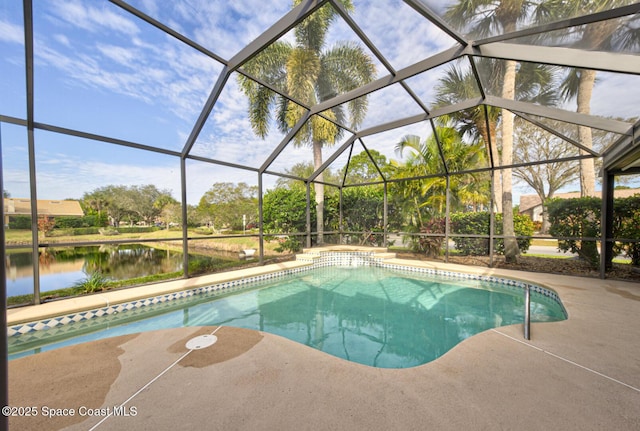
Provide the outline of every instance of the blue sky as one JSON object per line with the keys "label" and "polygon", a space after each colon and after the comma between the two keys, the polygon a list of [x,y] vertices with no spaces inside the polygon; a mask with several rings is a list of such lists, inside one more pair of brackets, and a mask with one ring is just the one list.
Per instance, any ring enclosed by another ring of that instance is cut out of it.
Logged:
{"label": "blue sky", "polygon": [[[35,121],[180,152],[222,68],[222,64],[176,40],[106,1],[34,1],[35,65]],[[83,193],[111,184],[139,185],[152,183],[161,189],[169,189],[177,199],[180,192],[180,170],[178,158],[39,130],[35,133],[38,188],[38,197],[42,199],[80,198]],[[257,12],[256,1],[196,0],[167,1],[153,0],[130,0],[131,4],[224,58],[230,58],[291,9],[289,0],[261,0]],[[354,1],[356,10],[353,17],[396,70],[451,47],[454,41],[402,2]],[[232,75],[192,151],[197,155],[258,168],[284,137],[274,128],[264,141],[253,135],[247,116],[247,104]],[[3,0],[0,4],[0,114],[24,119],[26,111],[21,1]],[[636,116],[640,87],[637,77],[602,74],[593,98],[593,113],[605,116]],[[23,127],[2,124],[2,134],[4,187],[15,197],[29,197],[26,133]],[[397,85],[372,94],[363,128],[422,112],[403,89]],[[187,173],[188,201],[194,204],[213,183],[227,181],[257,184],[257,173],[189,161]],[[393,146],[399,137],[409,133],[425,134],[423,124],[366,138],[364,143],[394,159]],[[428,106],[444,67],[411,78],[410,85]],[[281,173],[298,161],[311,161],[309,148],[287,148],[271,168]],[[356,39],[346,23],[337,20],[328,37],[328,43]],[[389,73],[378,63],[378,77]]]}

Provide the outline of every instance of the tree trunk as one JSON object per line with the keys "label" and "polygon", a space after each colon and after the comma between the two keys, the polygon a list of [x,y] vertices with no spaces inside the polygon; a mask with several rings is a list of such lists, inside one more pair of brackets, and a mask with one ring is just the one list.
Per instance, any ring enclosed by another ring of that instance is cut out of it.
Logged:
{"label": "tree trunk", "polygon": [[[324,212],[324,195],[323,172],[315,180],[320,182],[314,182],[315,197],[317,217],[316,219],[317,227],[317,237],[316,244],[320,245],[324,244],[323,232],[324,230],[323,226]],[[323,142],[314,139],[313,144],[314,166],[315,170],[319,169],[323,162],[322,157],[322,152]]]}
{"label": "tree trunk", "polygon": [[492,174],[493,176],[494,190],[493,199],[494,209],[496,213],[502,213],[503,204],[502,199],[502,189],[501,174],[500,170],[495,169]]}
{"label": "tree trunk", "polygon": [[[497,148],[496,123],[491,121],[488,131],[487,128],[485,119],[483,115],[480,120],[475,123],[484,142],[488,145],[490,145],[490,153],[493,160],[492,168],[499,164],[499,153]],[[492,197],[493,201],[493,209],[498,213],[502,213],[502,190],[500,178],[500,173],[496,168],[492,172],[494,188]]]}
{"label": "tree trunk", "polygon": [[[505,255],[506,262],[516,262],[519,250],[515,235],[513,220],[512,176],[512,168],[502,169],[502,192],[503,228]],[[513,127],[514,121],[512,113],[503,109],[501,126],[502,136],[502,155],[501,153],[502,166],[510,166],[513,162]],[[513,101],[515,92],[516,61],[506,61],[506,66],[503,84],[502,97]]]}
{"label": "tree trunk", "polygon": [[545,202],[549,199],[553,198],[553,192],[550,192],[548,196],[546,197],[545,198],[544,193],[538,195],[541,197],[542,207],[542,220],[541,233],[546,234],[548,233],[550,226],[550,225],[547,206],[546,207]]}
{"label": "tree trunk", "polygon": [[[590,105],[593,88],[595,83],[596,71],[592,70],[580,70],[579,84],[577,98],[577,113],[590,114]],[[581,197],[595,196],[595,170],[593,158],[580,159],[580,183]],[[579,143],[590,149],[593,147],[591,128],[582,126],[579,126]],[[589,154],[585,151],[580,149],[580,154],[583,155]]]}

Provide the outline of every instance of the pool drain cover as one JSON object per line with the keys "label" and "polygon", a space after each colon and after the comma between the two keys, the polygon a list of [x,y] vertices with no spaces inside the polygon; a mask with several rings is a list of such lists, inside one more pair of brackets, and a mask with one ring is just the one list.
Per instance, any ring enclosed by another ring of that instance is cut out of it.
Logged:
{"label": "pool drain cover", "polygon": [[214,335],[201,335],[190,340],[186,343],[186,347],[191,350],[196,350],[205,348],[210,346],[217,342],[217,337]]}

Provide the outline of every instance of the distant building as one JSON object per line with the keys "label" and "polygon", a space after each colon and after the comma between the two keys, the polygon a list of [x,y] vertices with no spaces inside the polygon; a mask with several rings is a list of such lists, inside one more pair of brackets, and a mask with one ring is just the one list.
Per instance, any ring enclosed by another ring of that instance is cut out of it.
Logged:
{"label": "distant building", "polygon": [[[84,214],[79,202],[74,200],[37,200],[37,207],[38,215],[42,216],[46,215],[50,217],[63,216],[75,216],[82,217]],[[10,217],[20,215],[27,216],[31,216],[31,200],[23,198],[4,198],[4,220],[5,226],[8,226]]]}
{"label": "distant building", "polygon": [[[540,197],[536,194],[531,195],[520,195],[519,214],[527,215],[534,221],[538,221],[542,222],[542,203]],[[630,197],[636,194],[640,194],[640,188],[634,189],[618,189],[614,190],[614,198],[621,198]],[[555,194],[553,198],[567,199],[578,198],[580,197],[580,192],[573,192],[569,193],[561,193]],[[601,198],[601,191],[596,191],[595,197]]]}

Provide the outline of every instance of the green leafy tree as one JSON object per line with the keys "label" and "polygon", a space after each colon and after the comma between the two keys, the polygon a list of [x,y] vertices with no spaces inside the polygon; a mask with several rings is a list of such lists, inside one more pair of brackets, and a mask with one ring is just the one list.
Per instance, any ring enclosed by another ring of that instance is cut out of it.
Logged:
{"label": "green leafy tree", "polygon": [[258,213],[258,203],[257,198],[258,190],[257,186],[250,186],[246,183],[217,182],[213,184],[211,188],[201,197],[198,207],[201,213],[207,215],[210,223],[215,227],[229,227],[235,230],[243,230],[243,214],[247,223],[255,221]]}
{"label": "green leafy tree", "polygon": [[107,208],[109,204],[109,200],[107,195],[99,189],[97,189],[89,193],[85,193],[81,201],[81,206],[87,215],[93,215],[97,216],[94,225],[99,227],[106,226],[108,223]]}
{"label": "green leafy tree", "polygon": [[[327,33],[332,23],[337,17],[337,12],[330,4],[326,4],[298,25],[294,30],[295,42],[277,41],[269,46],[257,56],[244,65],[243,69],[252,75],[274,84],[285,93],[311,107],[342,93],[350,91],[372,81],[375,75],[375,67],[369,55],[358,45],[351,43],[337,43],[328,49],[325,45]],[[253,130],[258,136],[265,137],[268,133],[272,110],[278,127],[283,132],[289,131],[306,113],[306,109],[290,100],[271,91],[241,74],[238,79],[242,90],[249,99],[249,115]],[[332,145],[342,136],[342,129],[330,120],[346,123],[354,128],[363,121],[367,106],[366,97],[361,97],[346,104],[337,106],[322,113],[329,120],[317,115],[309,119],[294,138],[294,145],[309,145],[313,148],[314,166],[317,170],[323,163],[322,150],[324,146]],[[314,182],[317,226],[317,243],[323,243],[324,219],[324,195],[323,174]],[[339,0],[347,11],[353,11],[353,3],[349,0]],[[301,0],[294,0],[293,6],[300,4]]]}
{"label": "green leafy tree", "polygon": [[[359,184],[371,182],[376,182],[383,181],[381,175],[392,175],[392,167],[388,162],[385,155],[375,150],[368,150],[352,156],[347,167],[345,167],[346,173],[346,179],[345,184]],[[345,172],[342,172],[341,177],[344,177]]]}
{"label": "green leafy tree", "polygon": [[180,224],[182,216],[181,207],[180,203],[175,200],[170,194],[163,194],[158,196],[156,200],[152,205],[160,211],[159,217],[163,220],[167,229],[169,229],[171,223],[176,223]]}
{"label": "green leafy tree", "polygon": [[171,196],[171,192],[167,190],[159,190],[155,185],[145,185],[143,186],[134,186],[128,187],[125,193],[127,205],[129,212],[136,215],[139,219],[147,224],[153,224],[155,220],[161,213],[164,204],[174,200]]}
{"label": "green leafy tree", "polygon": [[114,227],[118,227],[123,219],[130,214],[130,206],[127,197],[127,187],[122,185],[109,185],[95,189],[93,192],[84,195],[83,201],[93,208],[101,208],[97,211],[105,211],[111,222]]}
{"label": "green leafy tree", "polygon": [[276,188],[265,192],[263,199],[263,225],[265,233],[301,233],[306,231],[306,191],[300,188]]}

